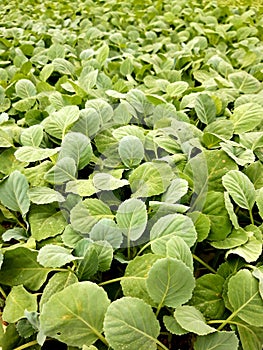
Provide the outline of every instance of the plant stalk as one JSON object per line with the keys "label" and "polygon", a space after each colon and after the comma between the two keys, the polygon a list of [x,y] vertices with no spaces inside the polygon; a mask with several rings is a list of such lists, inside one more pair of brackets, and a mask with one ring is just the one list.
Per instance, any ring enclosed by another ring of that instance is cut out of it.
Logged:
{"label": "plant stalk", "polygon": [[194,254],[192,254],[193,258],[209,270],[213,273],[215,274],[216,272],[216,270],[215,270],[201,259],[197,256]]}

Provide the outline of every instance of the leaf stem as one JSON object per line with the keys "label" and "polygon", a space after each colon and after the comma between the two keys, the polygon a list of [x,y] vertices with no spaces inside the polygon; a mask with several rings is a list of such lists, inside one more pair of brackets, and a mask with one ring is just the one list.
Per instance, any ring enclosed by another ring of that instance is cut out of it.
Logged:
{"label": "leaf stem", "polygon": [[250,221],[251,219],[251,224],[254,225],[254,220],[252,212],[252,209],[249,210]]}
{"label": "leaf stem", "polygon": [[151,245],[151,241],[150,241],[144,245],[137,254],[138,255],[139,255],[147,248]]}
{"label": "leaf stem", "polygon": [[21,350],[25,349],[34,345],[36,345],[39,343],[35,340],[31,341],[16,348],[13,350]]}
{"label": "leaf stem", "polygon": [[7,297],[7,296],[5,292],[1,286],[0,287],[0,292],[2,295],[5,300]]}
{"label": "leaf stem", "polygon": [[216,273],[216,270],[215,270],[205,262],[197,256],[194,254],[192,254],[193,258],[209,270],[213,273]]}
{"label": "leaf stem", "polygon": [[119,277],[114,279],[113,279],[99,283],[98,285],[101,286],[113,283],[118,282],[125,278],[126,277]]}

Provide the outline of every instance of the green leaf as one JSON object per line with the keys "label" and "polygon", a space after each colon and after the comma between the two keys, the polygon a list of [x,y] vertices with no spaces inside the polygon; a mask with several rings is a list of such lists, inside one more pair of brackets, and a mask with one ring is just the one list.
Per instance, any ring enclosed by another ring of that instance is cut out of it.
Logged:
{"label": "green leaf", "polygon": [[2,316],[4,321],[11,323],[15,323],[20,319],[24,317],[25,310],[32,311],[37,311],[37,295],[31,294],[21,285],[13,287],[11,291],[8,295],[5,303],[5,307]]}
{"label": "green leaf", "polygon": [[183,81],[178,81],[176,82],[175,82],[168,84],[166,88],[166,93],[167,91],[168,96],[173,97],[180,96],[188,89],[189,85],[187,82]]}
{"label": "green leaf", "polygon": [[100,120],[99,113],[93,108],[85,108],[80,111],[80,115],[78,120],[76,121],[70,131],[79,132],[89,137],[93,136],[99,131],[100,127]]}
{"label": "green leaf", "polygon": [[15,227],[15,228],[10,229],[6,231],[2,234],[2,238],[4,242],[5,242],[9,241],[13,239],[18,240],[24,240],[24,241],[28,239],[27,232],[22,228]]}
{"label": "green leaf", "polygon": [[98,257],[98,270],[103,272],[108,270],[110,269],[113,258],[113,249],[111,245],[106,241],[97,241],[92,244],[95,249],[96,252]]}
{"label": "green leaf", "polygon": [[83,169],[86,165],[88,165],[91,159],[92,155],[93,154],[91,145],[90,140],[89,138],[81,133],[75,132],[69,132],[64,138],[61,145],[61,149],[59,155],[59,160],[63,160],[62,159],[67,157],[72,158],[75,162],[76,165],[79,170]]}
{"label": "green leaf", "polygon": [[194,290],[193,295],[189,303],[194,306],[208,319],[220,319],[223,315],[225,311],[225,306],[223,298],[222,299],[223,287],[225,282],[224,278],[217,274],[206,274],[196,279],[196,285]]}
{"label": "green leaf", "polygon": [[105,203],[98,199],[87,199],[78,203],[71,211],[70,216],[72,227],[77,231],[84,233],[89,233],[94,225],[102,218],[107,218],[112,219],[113,217],[112,213],[109,207]]}
{"label": "green leaf", "polygon": [[187,193],[188,189],[188,183],[186,180],[178,178],[177,178],[173,180],[172,180],[170,185],[167,190],[162,196],[162,200],[165,202],[170,203],[175,203],[177,202]]}
{"label": "green leaf", "polygon": [[60,185],[64,183],[65,182],[72,180],[74,181],[76,178],[77,169],[76,166],[74,159],[73,159],[69,157],[65,157],[61,159],[57,161],[57,162],[44,176],[45,180],[52,184]]}
{"label": "green leaf", "polygon": [[77,255],[82,255],[83,259],[79,262],[76,272],[79,280],[82,281],[90,279],[98,270],[99,264],[99,258],[98,253],[94,245],[89,243],[87,240],[81,240],[77,245],[77,247],[83,247],[84,251],[83,254],[79,254]]}
{"label": "green leaf", "polygon": [[13,171],[7,179],[0,183],[0,199],[1,203],[11,210],[20,212],[24,217],[29,210],[30,202],[27,192],[29,186],[26,177],[18,171]]}
{"label": "green leaf", "polygon": [[174,307],[175,308],[187,302],[191,298],[193,289],[195,285],[195,281],[191,271],[184,263],[176,259],[172,258],[164,258],[160,259],[154,263],[149,272],[146,282],[148,292],[151,298],[159,305],[158,310],[164,306]]}
{"label": "green leaf", "polygon": [[225,207],[226,207],[229,217],[235,229],[238,229],[239,227],[238,218],[234,210],[234,207],[232,203],[229,195],[228,192],[224,192]]}
{"label": "green leaf", "polygon": [[62,74],[69,75],[74,75],[75,70],[75,66],[70,62],[63,58],[55,58],[52,62],[52,63],[54,66],[54,70],[57,71]]}
{"label": "green leaf", "polygon": [[244,170],[245,175],[249,176],[248,177],[254,185],[255,189],[261,189],[259,188],[263,187],[263,165],[260,161],[256,161],[256,162],[251,164],[245,169]]}
{"label": "green leaf", "polygon": [[96,59],[100,65],[101,66],[103,66],[105,63],[109,55],[109,48],[107,44],[106,43],[103,45],[97,50],[96,55]]}
{"label": "green leaf", "polygon": [[112,191],[119,188],[130,184],[129,183],[126,179],[118,179],[108,173],[96,173],[93,178],[93,183],[95,188],[99,190],[110,191]]}
{"label": "green leaf", "polygon": [[211,229],[208,237],[211,240],[221,240],[225,239],[230,232],[232,228],[231,222],[230,222],[227,210],[225,209],[224,196],[222,192],[209,191],[206,196],[206,200],[204,204],[203,213],[209,217],[211,225]]}
{"label": "green leaf", "polygon": [[62,232],[66,225],[66,221],[61,211],[57,211],[55,206],[49,205],[33,205],[30,210],[29,217],[29,221],[31,229],[31,233],[32,237],[38,241],[40,241],[47,238],[56,236]]}
{"label": "green leaf", "polygon": [[166,316],[166,314],[163,318],[163,321],[166,328],[170,333],[178,335],[183,335],[188,333],[188,331],[182,328],[177,321],[173,316]]}
{"label": "green leaf", "polygon": [[226,257],[230,254],[236,254],[240,256],[245,259],[245,261],[249,263],[255,261],[259,258],[262,253],[262,235],[260,230],[256,227],[252,225],[250,225],[245,228],[247,232],[248,238],[247,242],[244,243],[244,244],[230,250],[226,253]]}
{"label": "green leaf", "polygon": [[43,122],[42,123],[46,132],[52,136],[58,138],[58,139],[62,139],[68,130],[73,124],[75,122],[78,120],[80,112],[78,107],[76,106],[63,106],[59,111],[55,112],[52,113],[49,117],[45,118]]}
{"label": "green leaf", "polygon": [[132,191],[133,192],[132,197],[149,197],[163,193],[168,187],[173,176],[172,170],[169,165],[164,163],[162,164],[147,162],[139,166],[133,171],[129,177],[129,180]]}
{"label": "green leaf", "polygon": [[201,312],[194,307],[193,306],[183,305],[185,306],[181,306],[177,307],[174,313],[174,316],[177,321],[182,328],[190,332],[200,335],[204,335],[215,332],[217,330],[216,329],[206,324],[205,319]]}
{"label": "green leaf", "polygon": [[43,305],[42,312],[40,316],[40,322],[41,330],[48,336],[56,339],[70,346],[82,347],[84,345],[90,346],[98,339],[105,339],[102,335],[103,322],[106,311],[110,303],[106,293],[102,288],[91,282],[81,282],[70,285],[63,290],[55,294]]}
{"label": "green leaf", "polygon": [[231,117],[230,118],[232,121],[234,125],[234,129],[235,133],[241,133],[253,130],[262,122],[262,118],[263,108],[262,106],[256,103],[247,103],[241,105],[234,109],[234,111]]}
{"label": "green leaf", "polygon": [[36,95],[37,92],[35,86],[30,80],[26,79],[21,79],[16,83],[15,87],[16,93],[20,98],[25,99]]}
{"label": "green leaf", "polygon": [[42,311],[43,306],[54,294],[63,290],[68,286],[78,282],[78,280],[76,276],[73,272],[64,270],[66,271],[64,272],[59,272],[53,275],[49,280],[47,284],[44,289],[40,302],[40,311]]}
{"label": "green leaf", "polygon": [[252,94],[257,92],[260,88],[260,82],[254,77],[250,74],[245,71],[241,71],[239,72],[235,72],[228,75],[228,78],[235,88],[241,91],[242,93],[247,94]]}
{"label": "green leaf", "polygon": [[102,125],[103,125],[110,120],[113,116],[113,109],[111,105],[102,99],[90,99],[92,100],[88,100],[85,105],[85,108],[91,108],[95,109],[98,114],[101,126]]}
{"label": "green leaf", "polygon": [[261,266],[257,268],[252,272],[253,276],[259,280],[259,291],[262,298],[263,300],[263,267]]}
{"label": "green leaf", "polygon": [[28,191],[28,195],[31,201],[36,204],[46,204],[54,202],[63,202],[65,199],[59,192],[47,187],[33,187],[35,188],[30,188]]}
{"label": "green leaf", "polygon": [[35,104],[36,100],[36,98],[34,97],[29,97],[22,100],[20,100],[14,103],[13,106],[16,110],[21,112],[25,112],[31,109],[31,107]]}
{"label": "green leaf", "polygon": [[0,279],[2,284],[10,286],[14,286],[22,284],[27,288],[34,291],[39,289],[42,286],[46,279],[48,274],[52,269],[45,268],[38,264],[37,259],[38,252],[23,247],[19,247],[5,252],[4,257],[4,261],[2,267],[0,271]]}
{"label": "green leaf", "polygon": [[151,299],[147,290],[146,284],[146,280],[148,276],[149,271],[153,264],[155,262],[161,257],[155,254],[144,254],[144,255],[136,257],[128,263],[124,276],[121,281],[121,285],[124,295],[127,296],[136,297],[143,300],[147,303],[151,305],[155,306],[155,304],[152,299]]}
{"label": "green leaf", "polygon": [[236,247],[241,245],[247,242],[249,237],[248,238],[248,233],[243,229],[241,228],[237,228],[239,229],[233,229],[231,233],[223,240],[212,242],[210,244],[217,249],[228,249]]}
{"label": "green leaf", "polygon": [[226,332],[218,332],[213,334],[209,334],[204,336],[198,336],[196,341],[194,345],[194,350],[238,350],[238,344],[239,342],[235,332],[228,331]]}
{"label": "green leaf", "polygon": [[66,192],[70,192],[76,194],[77,194],[82,197],[85,197],[90,196],[97,192],[98,190],[94,187],[92,179],[85,180],[79,179],[81,180],[70,181],[66,183]]}
{"label": "green leaf", "polygon": [[196,242],[197,234],[194,225],[191,219],[181,214],[170,214],[162,217],[154,224],[150,232],[150,238],[152,251],[157,254],[166,255],[166,245],[169,240],[174,236],[178,236],[182,238],[190,248]]}
{"label": "green leaf", "polygon": [[102,219],[93,226],[89,234],[90,238],[94,241],[106,241],[115,249],[119,249],[123,239],[121,230],[113,220],[111,219],[103,218],[105,219]]}
{"label": "green leaf", "polygon": [[177,259],[181,261],[192,271],[193,271],[193,259],[191,251],[189,247],[184,240],[184,239],[179,236],[173,236],[167,241],[166,246],[166,256],[169,257]]}
{"label": "green leaf", "polygon": [[262,350],[263,338],[263,327],[257,327],[251,326],[239,319],[237,319],[238,325],[238,331],[242,346],[243,350]]}
{"label": "green leaf", "polygon": [[39,250],[37,260],[42,266],[47,267],[51,267],[55,268],[57,267],[61,267],[73,261],[78,259],[78,257],[74,257],[70,252],[70,250],[65,248],[61,246],[51,244],[47,244]]}
{"label": "green leaf", "polygon": [[108,309],[105,317],[104,324],[105,336],[111,347],[115,350],[126,348],[130,350],[156,350],[156,340],[159,334],[160,328],[159,324],[150,306],[140,299],[128,297],[125,297],[112,302]]}
{"label": "green leaf", "polygon": [[21,162],[34,162],[42,160],[51,157],[59,152],[59,148],[51,148],[53,149],[45,148],[41,148],[30,146],[24,146],[19,148],[18,148],[15,153],[15,158]]}
{"label": "green leaf", "polygon": [[229,157],[233,159],[238,165],[245,166],[245,165],[253,163],[255,161],[255,157],[253,151],[243,146],[238,143],[231,141],[227,141],[225,142],[221,142],[220,145],[223,150],[227,153]]}
{"label": "green leaf", "polygon": [[23,131],[21,134],[20,139],[23,146],[29,146],[36,147],[40,146],[41,143],[44,135],[43,132],[43,127],[40,125],[34,125],[24,130]]}
{"label": "green leaf", "polygon": [[50,59],[52,61],[56,58],[64,58],[65,56],[65,49],[63,45],[56,43],[55,43],[51,45],[47,51],[47,55]]}
{"label": "green leaf", "polygon": [[236,170],[231,170],[221,178],[224,186],[229,194],[233,199],[240,207],[245,209],[252,210],[256,198],[256,194],[255,189],[253,185],[247,176],[240,171]]}
{"label": "green leaf", "polygon": [[214,101],[209,95],[205,94],[199,94],[195,101],[195,110],[198,117],[201,122],[205,124],[209,124],[215,121],[217,110],[216,112],[216,107]]}
{"label": "green leaf", "polygon": [[207,238],[210,231],[211,225],[211,224],[210,220],[208,216],[202,213],[197,211],[192,211],[194,212],[188,212],[187,215],[188,216],[191,218],[194,224],[197,234],[197,241],[200,242],[201,242]]}
{"label": "green leaf", "polygon": [[130,135],[131,136],[125,136],[121,139],[119,143],[118,150],[121,160],[126,167],[131,168],[138,166],[144,157],[144,149],[143,145],[141,141],[138,137]]}
{"label": "green leaf", "polygon": [[[227,295],[232,308],[233,313],[247,323],[253,326],[259,327],[263,327],[263,301],[259,293],[259,283],[253,276],[251,272],[245,269],[242,269],[236,273],[233,277],[231,277],[228,283],[228,290]],[[242,293],[239,291],[242,290]]]}
{"label": "green leaf", "polygon": [[1,129],[0,130],[0,147],[3,148],[8,148],[13,146],[13,142],[12,138],[8,133]]}
{"label": "green leaf", "polygon": [[132,240],[132,241],[136,240],[141,237],[141,236],[145,230],[147,223],[147,212],[145,204],[139,199],[132,198],[124,201],[119,207],[116,214],[116,219],[118,227],[119,227],[128,240]]}

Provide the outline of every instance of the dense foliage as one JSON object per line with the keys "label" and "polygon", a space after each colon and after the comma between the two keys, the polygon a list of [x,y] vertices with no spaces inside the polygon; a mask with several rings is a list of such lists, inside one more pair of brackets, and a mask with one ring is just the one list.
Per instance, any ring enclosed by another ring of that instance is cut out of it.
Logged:
{"label": "dense foliage", "polygon": [[263,274],[262,253],[263,181],[263,43],[263,19],[256,8],[237,8],[219,7],[215,2],[185,0],[59,1],[2,0],[0,14],[0,229],[1,236],[0,279],[2,322],[0,329],[0,344],[2,350],[45,349],[122,350],[180,349],[261,350],[263,342]]}

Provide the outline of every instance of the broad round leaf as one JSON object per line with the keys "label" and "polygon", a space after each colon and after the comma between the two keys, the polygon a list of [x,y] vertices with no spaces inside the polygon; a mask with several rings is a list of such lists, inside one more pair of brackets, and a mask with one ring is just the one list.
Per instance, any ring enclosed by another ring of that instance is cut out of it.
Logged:
{"label": "broad round leaf", "polygon": [[121,159],[124,165],[130,168],[136,167],[141,162],[144,157],[144,149],[143,145],[141,141],[138,137],[130,135],[126,136],[125,136],[120,140],[118,150]]}
{"label": "broad round leaf", "polygon": [[15,153],[15,155],[16,159],[22,162],[34,162],[42,160],[50,157],[58,153],[59,149],[60,148],[55,148],[51,149],[47,148],[42,148],[31,146],[25,146],[18,148]]}
{"label": "broad round leaf", "polygon": [[234,109],[233,115],[229,118],[233,121],[235,133],[242,133],[253,130],[254,129],[262,122],[262,118],[263,108],[260,104],[254,103],[246,103],[241,105]]}
{"label": "broad round leaf", "polygon": [[25,99],[36,95],[36,88],[35,86],[30,80],[26,79],[19,79],[15,86],[16,93],[20,98]]}
{"label": "broad round leaf", "polygon": [[224,186],[229,194],[233,199],[240,207],[245,209],[252,210],[256,198],[256,194],[255,189],[252,183],[247,176],[240,171],[236,170],[230,170],[227,174],[223,176],[222,181]]}
{"label": "broad round leaf", "polygon": [[63,266],[72,261],[79,259],[78,257],[73,256],[70,252],[70,250],[65,248],[61,246],[51,244],[47,244],[40,249],[38,253],[37,261],[43,266],[48,267],[59,267]]}
{"label": "broad round leaf", "polygon": [[122,234],[122,232],[113,220],[111,219],[104,218],[94,225],[89,234],[91,239],[94,241],[107,241],[112,247],[116,249],[120,247],[121,244],[123,239]]}
{"label": "broad round leaf", "polygon": [[21,134],[20,139],[23,146],[29,146],[38,147],[40,144],[43,138],[43,127],[40,125],[34,125],[24,130]]}
{"label": "broad round leaf", "polygon": [[120,205],[117,211],[116,215],[117,225],[121,230],[128,240],[136,240],[141,237],[146,227],[147,223],[147,212],[145,204],[139,199],[132,198],[125,201]]}
{"label": "broad round leaf", "polygon": [[40,326],[42,331],[48,336],[59,340],[70,346],[82,347],[84,345],[90,346],[98,339],[104,339],[102,335],[104,317],[107,309],[110,303],[106,293],[102,288],[91,282],[86,281],[73,284],[61,291],[53,295],[48,302],[44,304],[40,318]]}
{"label": "broad round leaf", "polygon": [[140,299],[128,297],[125,297],[113,302],[109,307],[106,314],[104,322],[104,329],[107,341],[114,350],[124,349],[135,350],[156,350],[157,347],[155,339],[158,337],[160,329],[159,323],[156,318],[150,306]]}
{"label": "broad round leaf", "polygon": [[181,306],[177,307],[174,313],[174,316],[177,321],[182,328],[190,332],[200,335],[204,335],[215,332],[217,330],[216,329],[206,324],[205,319],[201,312],[196,309],[196,308],[192,306],[184,305],[185,306]]}
{"label": "broad round leaf", "polygon": [[194,350],[237,350],[238,348],[238,344],[239,342],[237,337],[234,332],[233,332],[227,331],[229,332],[218,332],[213,334],[209,334],[204,336],[198,336],[196,341],[194,345]]}
{"label": "broad round leaf", "polygon": [[[251,325],[263,327],[263,301],[260,295],[259,290],[259,283],[257,279],[253,277],[250,271],[244,269],[237,272],[234,276],[230,278],[228,285],[228,293],[227,293],[229,301],[233,309],[233,312],[240,318],[246,322]],[[239,292],[242,291],[242,293]]]}
{"label": "broad round leaf", "polygon": [[196,242],[197,234],[194,225],[191,219],[181,214],[170,214],[160,218],[153,226],[150,233],[151,248],[154,253],[159,254],[166,255],[166,244],[170,238],[174,236],[178,236],[182,238],[186,243],[190,247]]}
{"label": "broad round leaf", "polygon": [[164,306],[174,307],[175,308],[187,302],[191,298],[192,294],[195,284],[195,280],[191,271],[184,263],[176,259],[172,258],[164,258],[156,261],[151,268],[148,274],[148,277],[146,281],[147,289],[150,296],[156,303],[158,303],[159,307]]}
{"label": "broad round leaf", "polygon": [[116,178],[110,174],[108,173],[96,173],[93,178],[93,183],[95,188],[99,190],[110,191],[112,191],[119,188],[130,184],[129,183],[126,179],[120,179]]}
{"label": "broad round leaf", "polygon": [[216,112],[216,107],[214,101],[209,95],[205,94],[201,94],[196,98],[195,103],[195,110],[197,115],[201,122],[205,124],[209,124],[215,120],[217,111]]}
{"label": "broad round leaf", "polygon": [[13,171],[7,179],[0,184],[0,199],[1,203],[11,210],[20,212],[23,216],[29,211],[30,201],[27,192],[29,185],[26,177],[18,171]]}

